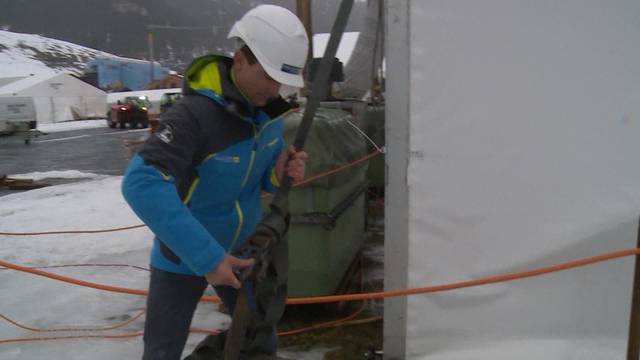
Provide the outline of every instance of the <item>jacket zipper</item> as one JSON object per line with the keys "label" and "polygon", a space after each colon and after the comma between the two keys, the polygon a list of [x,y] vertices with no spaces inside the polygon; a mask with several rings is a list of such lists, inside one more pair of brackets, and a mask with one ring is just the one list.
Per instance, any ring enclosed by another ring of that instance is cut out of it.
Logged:
{"label": "jacket zipper", "polygon": [[[241,184],[241,190],[246,185],[249,176],[252,170],[253,164],[255,160],[256,151],[257,145],[257,134],[256,127],[252,122],[253,134],[254,132],[253,146],[248,166],[243,180]],[[242,228],[243,222],[243,213],[240,205],[238,200],[235,201],[235,206],[238,218],[238,222],[234,237],[230,245],[228,250],[231,251],[235,245],[239,237]]]}

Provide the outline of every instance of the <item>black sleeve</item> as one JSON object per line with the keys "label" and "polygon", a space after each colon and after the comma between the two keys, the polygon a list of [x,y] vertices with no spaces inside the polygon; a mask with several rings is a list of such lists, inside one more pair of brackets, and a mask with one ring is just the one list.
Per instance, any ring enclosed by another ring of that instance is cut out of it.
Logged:
{"label": "black sleeve", "polygon": [[160,124],[158,128],[143,145],[139,153],[146,163],[154,166],[167,175],[171,175],[178,181],[182,179],[189,178],[198,154],[204,141],[202,133],[196,117],[192,115],[193,109],[189,109],[190,101],[179,101],[161,116]]}

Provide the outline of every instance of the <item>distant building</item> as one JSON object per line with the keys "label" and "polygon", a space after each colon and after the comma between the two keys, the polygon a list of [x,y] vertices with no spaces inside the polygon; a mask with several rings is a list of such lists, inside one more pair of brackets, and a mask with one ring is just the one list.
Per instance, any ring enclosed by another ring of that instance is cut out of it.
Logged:
{"label": "distant building", "polygon": [[38,123],[52,123],[71,120],[105,117],[106,92],[89,84],[70,74],[62,73],[58,74],[40,74],[23,77],[0,78],[0,98],[33,98]]}
{"label": "distant building", "polygon": [[173,72],[163,78],[158,80],[154,80],[151,84],[149,84],[146,88],[150,90],[153,89],[163,89],[180,88],[182,87],[183,77]]}
{"label": "distant building", "polygon": [[82,79],[87,82],[106,91],[119,91],[140,90],[144,89],[153,81],[165,78],[169,74],[169,70],[155,61],[152,68],[150,62],[141,60],[119,58],[99,57],[87,62],[87,68]]}

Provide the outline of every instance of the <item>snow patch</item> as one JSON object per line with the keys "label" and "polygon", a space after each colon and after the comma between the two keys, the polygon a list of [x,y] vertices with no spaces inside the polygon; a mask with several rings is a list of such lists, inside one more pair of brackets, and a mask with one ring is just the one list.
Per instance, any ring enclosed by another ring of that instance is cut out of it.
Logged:
{"label": "snow patch", "polygon": [[104,178],[105,176],[100,174],[90,173],[81,172],[77,170],[66,170],[62,171],[35,172],[23,174],[10,175],[9,177],[14,178],[26,178],[35,180],[39,180],[55,178],[62,179],[82,179],[86,178],[91,179]]}
{"label": "snow patch", "polygon": [[96,128],[102,128],[107,127],[106,119],[96,119],[94,120],[82,120],[72,121],[53,123],[48,123],[38,124],[37,129],[45,133],[51,133],[74,130]]}

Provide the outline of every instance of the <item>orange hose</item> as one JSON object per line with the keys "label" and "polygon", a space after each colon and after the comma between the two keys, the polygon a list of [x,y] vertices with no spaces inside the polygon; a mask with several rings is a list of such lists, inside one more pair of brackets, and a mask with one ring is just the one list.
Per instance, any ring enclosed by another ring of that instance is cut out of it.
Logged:
{"label": "orange hose", "polygon": [[[445,291],[501,282],[530,277],[587,265],[622,257],[640,254],[640,248],[631,248],[566,262],[526,271],[504,274],[447,284],[414,288],[398,289],[387,291],[343,295],[291,298],[287,299],[287,304],[305,304],[363,300],[412,295]],[[147,295],[147,290],[126,288],[100,284],[71,278],[14,264],[0,260],[0,266],[49,278],[69,283],[102,290],[138,295]],[[200,301],[219,303],[219,298],[211,296],[204,296]]]}
{"label": "orange hose", "polygon": [[311,182],[323,177],[335,174],[348,168],[356,165],[360,163],[368,160],[382,153],[376,150],[350,163],[345,164],[337,167],[325,172],[306,178],[300,181],[293,184],[294,187],[303,185]]}
{"label": "orange hose", "polygon": [[[367,303],[363,301],[361,305],[355,312],[344,318],[312,325],[307,327],[278,332],[278,336],[287,336],[315,330],[317,329],[360,324],[381,320],[383,316],[377,316],[364,319],[352,320],[356,317],[364,310]],[[136,320],[144,314],[144,309],[131,318],[118,324],[100,328],[56,328],[52,329],[36,328],[21,324],[14,320],[0,313],[1,318],[19,328],[36,332],[45,332],[102,331],[111,330],[125,326]],[[6,342],[17,342],[72,339],[76,336],[69,336],[65,337],[57,336],[59,337],[23,338],[0,340],[0,344]],[[89,266],[127,266],[129,265],[99,264],[75,264],[71,265],[49,266],[52,267]],[[213,334],[217,333],[221,330],[210,330],[193,327],[190,332],[197,332]],[[122,337],[137,336],[142,333],[130,333],[132,334],[117,335]],[[361,291],[363,284],[363,274],[360,270],[360,283]]]}
{"label": "orange hose", "polygon": [[74,230],[56,231],[34,232],[0,232],[0,235],[11,236],[31,236],[40,235],[63,234],[87,234],[100,233],[113,232],[133,229],[147,226],[143,224],[138,224],[140,225],[135,225],[116,228],[105,229],[93,230]]}
{"label": "orange hose", "polygon": [[[116,228],[92,230],[63,230],[55,231],[33,232],[0,232],[0,235],[9,236],[33,236],[42,235],[65,234],[88,234],[112,232],[134,229],[147,226],[144,224],[137,225],[134,225]],[[342,165],[328,171],[312,176],[294,184],[293,186],[300,186],[316,180],[323,177],[331,175],[356,165],[382,153],[376,149],[375,151],[364,156],[350,163]],[[271,194],[267,194],[268,197]]]}
{"label": "orange hose", "polygon": [[118,328],[123,327],[131,323],[141,317],[145,313],[144,309],[137,314],[127,320],[117,324],[105,327],[99,328],[59,328],[47,329],[31,327],[26,325],[21,324],[10,318],[0,313],[0,318],[1,318],[12,324],[17,327],[27,330],[35,332],[60,332],[83,331],[81,332],[90,331],[103,331],[112,330]]}
{"label": "orange hose", "polygon": [[365,308],[366,302],[363,302],[361,306],[355,312],[344,318],[330,321],[322,323],[312,325],[308,327],[278,332],[278,336],[286,336],[293,335],[314,330],[316,329],[332,327],[339,326],[351,320],[360,314]]}
{"label": "orange hose", "polygon": [[[553,265],[531,270],[487,277],[466,281],[441,285],[395,290],[383,292],[375,292],[347,295],[300,298],[289,299],[286,303],[295,304],[363,300],[436,292],[489,284],[536,276],[610,260],[622,257],[640,254],[640,249],[632,248],[603,254]],[[101,338],[106,339],[139,336],[141,332],[127,334],[111,335],[96,335],[26,338],[4,339],[0,343],[69,339],[88,338]],[[322,327],[328,327],[340,324],[356,324],[377,321],[380,317],[348,321],[344,319],[316,325],[306,328],[282,332],[280,335],[285,336]],[[26,270],[31,273],[41,271],[23,267],[0,261],[0,265],[18,270]]]}
{"label": "orange hose", "polygon": [[[359,308],[355,312],[344,318],[326,322],[313,325],[303,328],[290,330],[286,331],[278,332],[278,336],[285,336],[297,334],[310,331],[317,329],[324,328],[341,326],[356,317],[364,310],[366,305],[366,301],[362,301]],[[364,272],[362,268],[362,261],[358,261],[360,266],[359,271],[360,276],[359,277],[360,291],[364,291]]]}
{"label": "orange hose", "polygon": [[[140,331],[138,332],[119,334],[93,335],[77,335],[61,336],[39,337],[24,337],[4,339],[0,339],[0,344],[23,342],[48,341],[55,340],[90,339],[88,338],[106,339],[115,339],[128,338],[142,336],[144,332]],[[336,324],[324,326],[323,327],[327,327],[346,326],[363,324],[382,320],[382,316],[375,316],[369,318],[347,321],[341,324]],[[218,330],[211,330],[196,328],[189,330],[193,333],[215,334],[220,332]],[[278,336],[288,336],[294,334],[289,334],[282,332],[284,333],[278,333]]]}
{"label": "orange hose", "polygon": [[[53,340],[87,339],[118,339],[136,337],[144,335],[142,331],[134,332],[119,334],[108,334],[96,335],[92,334],[80,335],[56,336],[40,337],[23,337],[4,339],[0,339],[0,344],[23,342],[48,341]],[[209,330],[196,328],[192,328],[190,331],[194,333],[214,334],[218,332],[215,330]]]}
{"label": "orange hose", "polygon": [[[136,295],[146,296],[148,292],[142,289],[136,289],[114,286],[101,284],[82,280],[69,277],[48,272],[32,268],[14,264],[0,260],[0,266],[1,266],[15,270],[49,278],[68,283],[106,291]],[[206,302],[219,303],[220,301],[218,297],[212,296],[203,296],[200,300]]]}
{"label": "orange hose", "polygon": [[387,291],[335,296],[327,296],[300,298],[290,298],[287,303],[290,304],[300,304],[323,303],[343,301],[351,301],[369,299],[379,299],[384,298],[438,292],[502,282],[536,276],[600,262],[622,257],[640,254],[640,248],[632,248],[603,254],[553,265],[526,271],[517,272],[485,277],[471,280],[447,284],[414,288],[400,289]]}
{"label": "orange hose", "polygon": [[[30,267],[36,269],[45,269],[58,268],[79,267],[127,267],[132,268],[137,270],[150,271],[150,269],[148,268],[127,264],[113,264],[91,263],[87,263],[83,264],[74,264],[52,265],[46,266]],[[5,270],[11,270],[6,268],[0,268],[0,271]]]}

